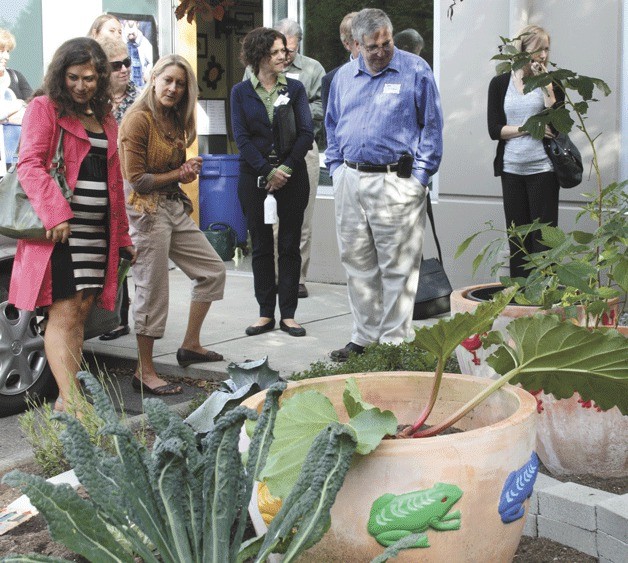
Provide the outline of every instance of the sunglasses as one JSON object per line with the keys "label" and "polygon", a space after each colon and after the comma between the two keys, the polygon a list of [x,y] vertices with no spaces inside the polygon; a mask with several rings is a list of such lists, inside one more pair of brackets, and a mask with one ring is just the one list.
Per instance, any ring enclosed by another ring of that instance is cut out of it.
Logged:
{"label": "sunglasses", "polygon": [[121,61],[111,61],[110,64],[113,71],[120,71],[123,65],[124,66],[128,69],[131,65],[131,59],[128,57]]}

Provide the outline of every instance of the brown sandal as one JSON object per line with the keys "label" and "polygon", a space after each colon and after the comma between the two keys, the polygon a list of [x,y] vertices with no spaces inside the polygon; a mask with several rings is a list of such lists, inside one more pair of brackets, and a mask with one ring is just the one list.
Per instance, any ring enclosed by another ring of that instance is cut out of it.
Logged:
{"label": "brown sandal", "polygon": [[152,388],[147,385],[142,381],[135,376],[132,376],[132,387],[138,392],[142,391],[142,392],[159,396],[179,394],[183,392],[182,386],[173,383],[167,384]]}

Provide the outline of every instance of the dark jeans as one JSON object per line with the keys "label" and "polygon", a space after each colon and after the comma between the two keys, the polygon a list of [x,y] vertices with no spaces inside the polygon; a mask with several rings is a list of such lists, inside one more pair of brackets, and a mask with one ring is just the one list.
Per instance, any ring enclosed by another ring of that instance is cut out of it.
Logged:
{"label": "dark jeans", "polygon": [[260,307],[259,316],[274,318],[277,298],[282,319],[293,318],[297,307],[301,261],[300,250],[301,229],[305,209],[308,203],[309,185],[306,167],[304,162],[293,170],[292,176],[285,186],[273,194],[277,202],[277,210],[279,219],[278,240],[278,272],[275,276],[273,225],[264,224],[264,201],[267,195],[266,190],[257,188],[257,178],[246,165],[242,164],[238,185],[238,195],[246,219],[252,242],[252,264],[255,295]]}
{"label": "dark jeans", "polygon": [[[554,172],[548,172],[529,175],[519,175],[503,172],[501,176],[504,208],[507,228],[514,223],[515,226],[530,224],[536,219],[543,223],[548,223],[553,226],[558,226],[558,205],[559,185]],[[510,245],[510,277],[527,277],[529,272],[523,268],[524,263],[524,255],[511,240]],[[525,238],[525,247],[528,253],[541,251],[546,247],[540,243],[540,232],[536,231]]]}

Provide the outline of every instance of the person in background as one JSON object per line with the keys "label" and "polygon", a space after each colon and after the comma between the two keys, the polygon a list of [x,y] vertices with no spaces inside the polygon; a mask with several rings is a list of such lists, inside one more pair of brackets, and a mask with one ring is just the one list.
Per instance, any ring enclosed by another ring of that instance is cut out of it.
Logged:
{"label": "person in background", "polygon": [[422,50],[424,46],[424,38],[414,29],[409,28],[399,32],[394,35],[394,43],[397,48],[420,56]]}
{"label": "person in background", "polygon": [[[298,301],[299,276],[301,264],[299,245],[304,212],[308,202],[309,186],[305,158],[314,138],[311,113],[305,88],[300,81],[286,77],[283,72],[286,55],[286,37],[276,29],[258,28],[248,33],[242,42],[241,61],[252,69],[251,78],[235,85],[231,92],[231,120],[234,137],[241,155],[241,165],[238,186],[238,194],[247,222],[252,241],[252,261],[255,295],[259,305],[259,320],[245,330],[247,335],[253,336],[272,330],[275,325],[275,309],[278,300],[281,317],[280,328],[292,336],[305,336],[306,332],[294,319]],[[296,140],[287,154],[278,154],[275,149],[274,132],[278,125],[274,110],[281,103],[292,103],[296,127]],[[277,281],[275,271],[273,224],[265,224],[264,205],[268,192],[276,198],[279,223],[277,242],[278,262]]]}
{"label": "person in background", "polygon": [[122,37],[122,26],[117,17],[111,14],[102,14],[95,19],[88,32],[87,36],[92,38],[98,41],[102,41],[104,38],[109,37],[114,39]]}
{"label": "person in background", "polygon": [[154,340],[163,337],[168,313],[169,289],[169,258],[192,280],[191,301],[186,332],[176,355],[179,365],[186,367],[194,363],[222,361],[223,355],[204,349],[200,342],[200,332],[212,302],[223,298],[226,271],[224,263],[191,218],[192,203],[178,184],[188,184],[197,178],[202,162],[200,156],[186,160],[186,150],[196,139],[196,119],[195,112],[198,90],[196,78],[190,64],[178,54],[161,57],[153,68],[149,83],[125,115],[120,128],[120,151],[131,236],[138,250],[138,260],[132,268],[135,291],[133,311],[138,350],[138,363],[132,383],[135,390],[158,395],[182,393],[180,385],[166,383],[157,373],[153,361]]}
{"label": "person in background", "polygon": [[[544,149],[542,140],[535,139],[526,132],[518,130],[531,116],[541,112],[546,108],[561,105],[564,100],[564,92],[550,83],[546,88],[537,88],[527,94],[523,94],[524,78],[547,71],[550,42],[549,34],[540,26],[530,25],[523,28],[517,36],[521,38],[516,44],[519,50],[531,53],[531,61],[522,68],[493,78],[489,84],[487,111],[488,128],[491,139],[498,141],[494,166],[494,176],[501,176],[504,210],[507,227],[529,224],[536,220],[556,227],[558,222],[559,185],[551,162]],[[527,277],[529,271],[524,268],[524,255],[511,240],[510,245],[510,277]],[[526,237],[525,244],[528,252],[538,252],[546,247],[540,243],[540,232],[536,231]],[[553,136],[552,130],[546,125],[545,137]]]}
{"label": "person in background", "polygon": [[32,93],[32,89],[23,74],[13,69],[8,69],[8,62],[10,58],[10,52],[15,48],[16,44],[15,38],[12,33],[5,29],[0,28],[0,123],[5,122],[20,125],[22,120],[27,101],[30,97]]}
{"label": "person in background", "polygon": [[[353,18],[358,12],[351,12],[345,15],[339,26],[340,39],[344,47],[349,53],[349,61],[353,60],[358,57],[359,53],[358,47],[351,34],[351,23]],[[342,65],[340,65],[329,72],[322,78],[321,85],[321,96],[324,115],[326,112],[330,86],[335,74]]]}
{"label": "person in background", "polygon": [[[91,38],[75,38],[63,43],[54,54],[44,78],[43,90],[36,93],[26,110],[23,122],[18,174],[21,185],[47,230],[45,240],[18,240],[8,300],[18,308],[32,311],[37,307],[48,307],[48,318],[44,338],[46,356],[60,391],[54,410],[64,411],[73,388],[79,386],[75,375],[80,368],[85,320],[95,300],[105,309],[113,310],[117,293],[117,271],[120,250],[125,250],[135,260],[135,251],[129,235],[117,146],[117,128],[109,102],[109,63],[99,44]],[[74,195],[68,203],[48,171],[62,132],[66,180]]]}
{"label": "person in background", "polygon": [[142,89],[148,81],[153,62],[153,49],[151,43],[144,35],[138,26],[138,22],[134,20],[126,20],[123,31],[123,37],[127,43],[128,51],[132,63],[131,70],[131,78],[138,88]]}
{"label": "person in background", "polygon": [[332,82],[325,122],[328,141],[326,160],[333,182],[338,243],[341,261],[346,271],[349,302],[353,318],[351,341],[344,347],[330,352],[334,361],[346,361],[351,353],[362,354],[365,346],[376,342],[395,344],[413,340],[412,316],[418,283],[427,205],[427,186],[430,178],[438,169],[442,154],[442,114],[439,95],[430,66],[419,56],[394,48],[392,24],[386,13],[378,9],[362,9],[352,20],[352,35],[359,48],[359,57],[341,67]]}
{"label": "person in background", "polygon": [[[111,79],[110,77],[112,112],[119,126],[126,110],[127,110],[139,95],[139,91],[130,79],[130,69],[131,63],[125,42],[120,37],[116,38],[107,37],[100,42],[109,62],[111,69]],[[129,333],[130,329],[128,319],[130,302],[127,277],[123,282],[123,293],[120,313],[121,323],[117,328],[100,336],[99,339],[105,341],[113,340]]]}

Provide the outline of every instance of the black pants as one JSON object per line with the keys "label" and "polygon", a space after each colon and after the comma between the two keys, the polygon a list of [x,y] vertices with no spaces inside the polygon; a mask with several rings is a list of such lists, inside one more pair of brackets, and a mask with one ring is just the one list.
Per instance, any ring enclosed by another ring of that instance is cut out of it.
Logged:
{"label": "black pants", "polygon": [[252,264],[255,295],[260,308],[259,316],[274,318],[277,298],[282,319],[293,318],[297,307],[301,261],[300,250],[301,230],[304,212],[308,202],[309,182],[304,161],[293,172],[290,179],[285,186],[273,194],[277,202],[277,210],[279,219],[278,240],[278,272],[275,276],[275,268],[273,226],[264,223],[264,201],[267,195],[266,190],[257,188],[257,178],[244,164],[241,168],[238,185],[238,195],[246,219],[252,242]]}
{"label": "black pants", "polygon": [[[507,228],[513,224],[517,226],[531,224],[536,218],[542,223],[548,223],[552,226],[558,226],[558,205],[559,185],[554,172],[548,172],[529,175],[520,175],[503,172],[501,176],[504,208]],[[523,268],[525,255],[511,240],[510,245],[510,277],[527,277],[529,272]],[[528,253],[541,251],[546,247],[539,242],[541,232],[537,231],[527,236],[525,242],[525,247]]]}

